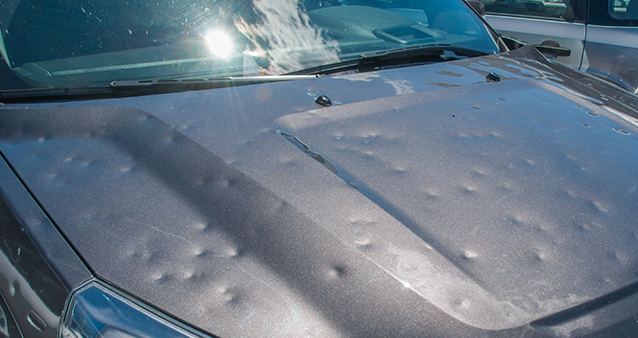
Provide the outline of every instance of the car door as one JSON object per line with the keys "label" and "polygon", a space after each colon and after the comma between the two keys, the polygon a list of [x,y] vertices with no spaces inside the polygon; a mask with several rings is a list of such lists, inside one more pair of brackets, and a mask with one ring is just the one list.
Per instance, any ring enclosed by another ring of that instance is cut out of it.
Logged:
{"label": "car door", "polygon": [[587,30],[587,36],[581,70],[603,77],[637,94],[638,91],[638,0],[590,0],[590,6]]}
{"label": "car door", "polygon": [[532,44],[547,44],[552,45],[554,41],[561,47],[569,48],[571,52],[570,56],[557,57],[557,61],[577,69],[580,68],[585,41],[585,32],[586,0],[552,0],[548,1],[536,0],[482,0],[487,11],[486,20],[496,31],[503,35],[513,37]]}

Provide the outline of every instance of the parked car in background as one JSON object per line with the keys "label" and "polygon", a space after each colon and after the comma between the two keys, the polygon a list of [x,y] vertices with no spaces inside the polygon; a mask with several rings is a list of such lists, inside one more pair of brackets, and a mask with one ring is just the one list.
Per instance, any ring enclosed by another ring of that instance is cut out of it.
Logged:
{"label": "parked car in background", "polygon": [[503,35],[514,37],[532,44],[558,45],[571,50],[571,56],[558,56],[557,61],[605,79],[634,93],[638,91],[638,1],[632,0],[554,0],[550,1],[534,0],[482,0],[487,13],[486,19],[491,26]]}
{"label": "parked car in background", "polygon": [[500,37],[463,0],[190,0],[168,1],[116,0],[1,0],[0,5],[0,241],[0,337],[112,338],[149,337],[617,337],[638,334],[638,97],[604,81],[547,59],[537,48]]}

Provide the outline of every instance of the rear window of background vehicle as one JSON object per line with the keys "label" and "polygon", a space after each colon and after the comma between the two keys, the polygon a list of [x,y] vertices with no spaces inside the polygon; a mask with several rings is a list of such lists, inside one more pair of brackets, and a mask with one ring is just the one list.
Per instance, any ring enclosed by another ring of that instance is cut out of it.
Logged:
{"label": "rear window of background vehicle", "polygon": [[516,16],[522,16],[537,17],[547,19],[562,19],[566,11],[566,4],[568,0],[551,0],[549,1],[535,0],[513,1],[501,0],[482,0],[488,14],[504,14]]}
{"label": "rear window of background vehicle", "polygon": [[619,20],[638,20],[638,1],[634,1],[633,5],[630,6],[631,0],[609,0],[609,11],[608,11],[612,18]]}
{"label": "rear window of background vehicle", "polygon": [[638,0],[590,0],[590,5],[588,23],[596,25],[613,26],[638,27]]}
{"label": "rear window of background vehicle", "polygon": [[596,25],[613,26],[638,27],[638,0],[589,0],[589,12],[582,8],[576,8],[578,0],[551,0],[547,1],[539,0],[521,0],[517,1],[503,0],[481,0],[485,6],[487,14],[510,16],[515,17],[526,17],[539,19],[574,21],[584,21],[587,12],[588,14],[587,23]]}

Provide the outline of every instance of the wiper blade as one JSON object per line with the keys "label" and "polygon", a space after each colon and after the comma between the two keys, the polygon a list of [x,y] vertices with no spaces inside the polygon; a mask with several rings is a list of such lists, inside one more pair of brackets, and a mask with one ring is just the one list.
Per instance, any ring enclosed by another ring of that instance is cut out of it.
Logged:
{"label": "wiper blade", "polygon": [[162,79],[113,81],[107,86],[96,86],[76,88],[42,88],[15,90],[0,90],[0,102],[5,103],[30,102],[37,101],[60,100],[92,99],[125,97],[178,92],[219,88],[285,81],[317,78],[317,75],[275,75],[271,76],[238,77],[183,79]]}
{"label": "wiper blade", "polygon": [[38,88],[9,90],[0,90],[0,103],[8,103],[27,102],[53,100],[66,100],[80,98],[93,98],[110,97],[113,91],[109,86],[102,86],[100,87],[72,88]]}
{"label": "wiper blade", "polygon": [[355,59],[349,59],[329,64],[317,66],[297,71],[290,72],[285,75],[315,74],[316,75],[333,73],[356,69],[362,72],[369,71],[391,66],[402,66],[428,62],[440,62],[471,57],[487,55],[487,53],[471,49],[449,45],[420,45],[408,47],[361,54],[359,58]]}
{"label": "wiper blade", "polygon": [[116,89],[143,88],[154,88],[159,89],[163,87],[195,88],[196,89],[224,87],[276,82],[305,79],[317,78],[317,75],[273,75],[271,76],[232,77],[220,78],[213,78],[209,79],[203,78],[173,79],[157,79],[145,80],[123,81],[115,81],[111,82],[110,87]]}

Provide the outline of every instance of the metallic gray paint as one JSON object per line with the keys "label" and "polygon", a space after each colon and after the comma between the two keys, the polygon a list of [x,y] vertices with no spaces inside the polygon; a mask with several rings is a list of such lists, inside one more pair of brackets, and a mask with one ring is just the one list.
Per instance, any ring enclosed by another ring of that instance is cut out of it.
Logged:
{"label": "metallic gray paint", "polygon": [[0,296],[0,337],[4,338],[8,338],[21,337],[21,335],[17,325],[4,299]]}
{"label": "metallic gray paint", "polygon": [[[10,216],[15,217],[15,221],[23,227],[31,244],[21,244],[24,245],[33,245],[65,289],[69,291],[78,285],[90,279],[92,276],[84,264],[62,236],[56,227],[47,216],[4,159],[0,159],[0,179],[2,183],[0,191],[3,201],[11,212]],[[62,310],[62,304],[58,304],[58,312]]]}
{"label": "metallic gray paint", "polygon": [[[38,206],[4,160],[0,158],[0,193],[2,197],[0,201],[0,216],[1,220],[0,239],[0,291],[11,313],[7,314],[9,320],[15,319],[24,337],[56,337],[59,321],[66,298],[73,287],[92,276],[47,217]],[[15,329],[9,325],[7,333],[12,332],[10,337],[16,336]]]}
{"label": "metallic gray paint", "polygon": [[587,25],[587,40],[585,47],[583,58],[582,70],[611,80],[622,87],[631,91],[635,94],[638,93],[638,68],[636,65],[638,58],[638,27],[609,27],[594,25]]}
{"label": "metallic gray paint", "polygon": [[[532,322],[635,283],[638,236],[635,173],[638,159],[637,98],[559,64],[549,63],[528,47],[512,53],[431,65],[300,81],[121,99],[3,106],[0,110],[0,150],[61,231],[100,278],[201,329],[222,336],[461,336],[564,335],[593,333],[635,315],[638,298],[632,291],[614,299],[611,306],[586,313],[575,321]],[[336,166],[333,173],[279,134],[292,134]],[[331,98],[333,107],[318,108],[314,101],[320,94]],[[485,76],[496,72],[502,81],[489,84]]]}

